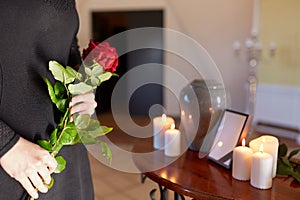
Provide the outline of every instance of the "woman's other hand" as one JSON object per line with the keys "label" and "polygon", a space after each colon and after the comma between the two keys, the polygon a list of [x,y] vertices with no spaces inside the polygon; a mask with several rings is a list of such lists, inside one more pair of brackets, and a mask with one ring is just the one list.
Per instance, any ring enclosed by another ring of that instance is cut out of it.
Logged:
{"label": "woman's other hand", "polygon": [[51,173],[53,173],[56,168],[57,164],[56,160],[49,153],[49,152],[37,145],[20,137],[19,141],[5,154],[0,158],[0,163],[3,169],[13,178],[20,182],[29,195],[36,199],[38,196],[37,188],[39,192],[45,193],[48,191],[47,184],[51,183]]}
{"label": "woman's other hand", "polygon": [[71,107],[70,112],[71,115],[78,113],[79,114],[87,114],[92,115],[94,112],[97,105],[96,100],[95,102],[95,97],[94,93],[85,93],[87,94],[82,94],[74,96],[71,100],[70,107]]}

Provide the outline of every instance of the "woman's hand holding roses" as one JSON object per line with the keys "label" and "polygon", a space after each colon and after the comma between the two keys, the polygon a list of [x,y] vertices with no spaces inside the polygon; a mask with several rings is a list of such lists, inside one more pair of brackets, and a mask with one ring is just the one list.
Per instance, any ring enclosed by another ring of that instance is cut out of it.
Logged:
{"label": "woman's hand holding roses", "polygon": [[38,198],[38,193],[35,188],[37,188],[40,192],[45,193],[49,190],[45,184],[49,184],[51,180],[51,175],[56,168],[57,164],[56,160],[49,154],[49,152],[42,148],[38,145],[24,139],[25,138],[20,137],[19,141],[5,154],[1,157],[0,162],[2,167],[10,176],[18,181],[24,188],[28,193],[28,194],[34,198]]}
{"label": "woman's hand holding roses", "polygon": [[87,114],[92,115],[97,105],[96,100],[95,102],[95,97],[94,93],[87,93],[85,94],[80,94],[75,96],[71,99],[71,103],[70,108],[71,106],[70,113],[72,115],[76,113],[79,114]]}

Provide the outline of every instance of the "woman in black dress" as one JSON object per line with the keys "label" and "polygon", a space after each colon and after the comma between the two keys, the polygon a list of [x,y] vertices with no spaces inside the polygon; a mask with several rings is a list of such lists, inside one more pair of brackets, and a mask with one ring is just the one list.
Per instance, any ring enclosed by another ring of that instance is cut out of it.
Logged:
{"label": "woman in black dress", "polygon": [[[44,139],[49,139],[49,133],[56,127],[57,119],[53,105],[48,95],[46,86],[42,79],[42,75],[54,82],[48,67],[49,60],[55,60],[65,65],[74,63],[74,58],[78,57],[78,50],[75,38],[79,23],[74,0],[0,0],[0,7],[0,136],[0,200],[14,200],[27,199],[31,196],[41,199],[54,200],[94,200],[93,187],[91,179],[90,168],[85,147],[80,144],[63,148],[60,154],[64,156],[67,162],[66,170],[59,174],[52,174],[55,180],[54,186],[49,190],[43,185],[43,181],[49,183],[50,175],[56,167],[56,162],[47,151],[36,145],[37,140]],[[72,112],[89,113],[95,108],[94,94],[86,94],[72,100],[73,105]],[[93,109],[86,110],[88,104]],[[40,192],[36,192],[33,188],[38,188]]]}

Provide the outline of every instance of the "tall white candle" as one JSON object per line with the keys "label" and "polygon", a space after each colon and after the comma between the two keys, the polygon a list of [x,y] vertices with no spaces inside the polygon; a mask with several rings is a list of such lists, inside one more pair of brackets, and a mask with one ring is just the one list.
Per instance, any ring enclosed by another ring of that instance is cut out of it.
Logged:
{"label": "tall white candle", "polygon": [[232,175],[234,179],[245,181],[250,179],[251,165],[251,161],[253,152],[250,148],[245,146],[245,139],[243,139],[242,144],[242,146],[237,146],[239,147],[234,148],[233,152],[233,156]]}
{"label": "tall white candle", "polygon": [[276,176],[277,164],[278,151],[279,143],[278,139],[276,137],[268,135],[264,135],[260,137],[250,141],[249,145],[253,152],[258,152],[261,144],[263,144],[264,152],[268,153],[269,154],[273,157],[272,170],[272,176],[273,178]]}
{"label": "tall white candle", "polygon": [[164,151],[166,156],[170,156],[172,157],[179,156],[181,151],[181,134],[179,130],[175,129],[175,124],[172,124],[171,127],[171,129],[168,129],[165,133],[165,151]]}
{"label": "tall white candle", "polygon": [[253,36],[257,36],[259,32],[260,20],[260,10],[261,4],[260,0],[254,0],[253,3],[253,10],[252,27],[251,33]]}
{"label": "tall white candle", "polygon": [[260,145],[261,150],[258,152],[254,153],[252,157],[251,170],[250,184],[254,187],[258,188],[259,189],[268,189],[272,187],[272,169],[273,157],[269,154],[265,152],[263,152],[263,144]]}
{"label": "tall white candle", "polygon": [[164,135],[165,131],[169,129],[171,126],[171,125],[175,123],[173,118],[169,117],[167,117],[164,113],[162,116],[156,117],[153,120],[153,147],[156,149],[162,149],[164,146]]}

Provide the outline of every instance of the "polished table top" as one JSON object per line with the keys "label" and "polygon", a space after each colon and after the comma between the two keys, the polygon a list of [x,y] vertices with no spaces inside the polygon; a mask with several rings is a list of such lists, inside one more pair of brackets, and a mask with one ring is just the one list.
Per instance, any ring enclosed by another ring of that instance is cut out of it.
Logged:
{"label": "polished table top", "polygon": [[[133,158],[136,164],[147,177],[161,185],[180,194],[188,196],[197,199],[243,199],[247,200],[286,199],[292,200],[295,199],[300,199],[300,184],[296,182],[291,178],[281,177],[277,177],[273,179],[273,185],[271,189],[265,190],[260,190],[251,186],[249,181],[239,181],[232,178],[231,170],[226,169],[205,158],[200,159],[197,152],[187,150],[178,160],[164,156],[163,151],[156,151],[150,156]],[[134,149],[135,152],[148,152],[153,151],[152,144],[152,140],[144,140],[136,143]],[[154,171],[144,172],[150,170],[154,167],[159,166],[166,162],[172,162],[170,165]]]}

